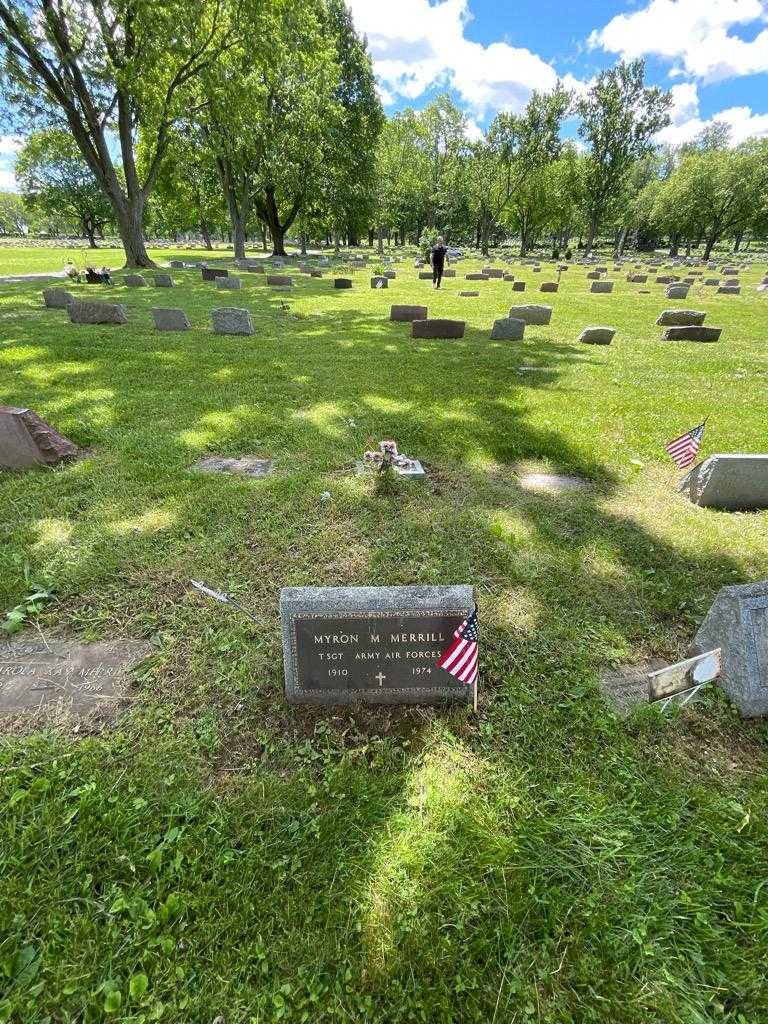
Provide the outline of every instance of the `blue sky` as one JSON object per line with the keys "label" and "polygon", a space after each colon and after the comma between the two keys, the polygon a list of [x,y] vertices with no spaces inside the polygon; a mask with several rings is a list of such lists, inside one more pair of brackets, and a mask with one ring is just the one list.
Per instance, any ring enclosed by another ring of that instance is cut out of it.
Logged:
{"label": "blue sky", "polygon": [[[752,136],[768,136],[768,0],[348,0],[358,29],[367,35],[386,112],[390,113],[407,105],[420,109],[439,92],[448,89],[467,115],[467,135],[477,138],[498,110],[522,110],[532,91],[550,89],[559,78],[576,91],[585,89],[598,71],[622,58],[645,57],[649,81],[673,92],[672,123],[659,140],[678,145],[691,139],[716,118],[728,122],[734,144]],[[0,188],[14,188],[13,160],[20,141],[9,135],[0,137]]]}
{"label": "blue sky", "polygon": [[420,108],[446,87],[466,113],[469,135],[477,135],[499,109],[521,110],[533,89],[548,89],[560,77],[574,90],[584,89],[598,72],[621,58],[644,57],[649,81],[673,92],[673,123],[663,134],[663,140],[677,145],[692,138],[716,117],[729,123],[734,143],[753,135],[768,135],[768,0],[349,0],[358,29],[367,35],[387,113],[409,105]]}

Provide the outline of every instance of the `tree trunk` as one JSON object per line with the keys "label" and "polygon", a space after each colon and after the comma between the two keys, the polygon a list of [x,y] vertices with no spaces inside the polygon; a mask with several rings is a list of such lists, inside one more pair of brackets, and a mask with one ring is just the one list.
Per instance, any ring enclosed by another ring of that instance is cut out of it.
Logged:
{"label": "tree trunk", "polygon": [[95,240],[95,228],[93,222],[88,217],[84,217],[81,224],[84,233],[87,237],[90,249],[97,249],[98,247]]}
{"label": "tree trunk", "polygon": [[335,227],[333,234],[333,239],[334,249],[337,254],[340,250],[340,234],[339,230]]}
{"label": "tree trunk", "polygon": [[384,252],[384,240],[383,229],[381,225],[379,225],[378,230],[378,251],[381,256]]}
{"label": "tree trunk", "polygon": [[156,264],[151,260],[146,250],[145,241],[143,233],[143,201],[134,200],[133,202],[115,204],[115,210],[119,232],[126,256],[125,268],[155,268]]}
{"label": "tree trunk", "polygon": [[212,251],[213,247],[210,235],[210,230],[207,221],[203,219],[200,224],[200,228],[206,250]]}
{"label": "tree trunk", "polygon": [[709,260],[712,251],[717,240],[717,235],[714,234],[706,237],[705,250],[703,254],[704,261]]}
{"label": "tree trunk", "polygon": [[590,219],[588,235],[584,251],[584,255],[587,256],[591,255],[592,250],[596,238],[598,225],[596,216],[592,215]]}
{"label": "tree trunk", "polygon": [[375,235],[374,229],[369,227],[368,232],[368,245],[371,249],[373,247],[374,239],[374,233]]}
{"label": "tree trunk", "polygon": [[489,242],[490,226],[486,217],[484,217],[482,222],[481,253],[485,258],[489,258]]}
{"label": "tree trunk", "polygon": [[303,231],[300,236],[300,255],[305,256],[307,255],[307,239],[306,235]]}
{"label": "tree trunk", "polygon": [[629,231],[629,226],[626,226],[621,230],[615,255],[618,260],[622,259]]}
{"label": "tree trunk", "polygon": [[743,238],[744,234],[743,232],[740,232],[735,235],[734,240],[734,247],[733,249],[734,253],[739,252]]}
{"label": "tree trunk", "polygon": [[679,247],[680,237],[679,233],[673,233],[670,238],[670,247],[669,256],[673,258],[678,256],[679,252]]}

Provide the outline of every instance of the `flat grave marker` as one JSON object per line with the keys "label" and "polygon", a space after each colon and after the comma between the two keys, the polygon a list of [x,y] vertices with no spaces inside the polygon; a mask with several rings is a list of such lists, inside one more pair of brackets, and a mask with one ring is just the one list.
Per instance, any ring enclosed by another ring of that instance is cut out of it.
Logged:
{"label": "flat grave marker", "polygon": [[73,640],[53,639],[43,641],[35,640],[0,641],[0,716],[54,709],[66,712],[84,713],[124,698],[129,687],[131,670],[150,653],[151,648],[146,643],[134,641],[116,641],[84,644]]}
{"label": "flat grave marker", "polygon": [[369,704],[428,704],[448,700],[468,703],[473,697],[473,688],[462,683],[436,664],[453,639],[453,633],[472,610],[475,602],[473,588],[466,585],[444,586],[348,587],[314,587],[284,588],[281,593],[280,606],[283,636],[286,699],[292,704],[345,705],[359,702]]}

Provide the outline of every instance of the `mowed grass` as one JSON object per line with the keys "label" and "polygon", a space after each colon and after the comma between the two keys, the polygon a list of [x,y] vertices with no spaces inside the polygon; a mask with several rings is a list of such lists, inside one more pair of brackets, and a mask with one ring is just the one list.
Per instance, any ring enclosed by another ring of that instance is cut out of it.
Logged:
{"label": "mowed grass", "polygon": [[[41,309],[39,286],[5,286],[1,298],[0,403],[30,406],[90,453],[73,466],[0,477],[0,595],[6,608],[22,600],[28,574],[56,585],[59,597],[37,624],[84,638],[151,638],[156,651],[141,673],[135,702],[116,730],[84,738],[47,733],[2,741],[0,788],[4,805],[0,851],[2,1017],[12,1021],[251,1022],[291,1021],[761,1024],[768,1019],[768,846],[765,726],[740,721],[719,693],[678,715],[643,709],[621,720],[599,694],[597,673],[611,664],[682,655],[719,587],[768,576],[767,516],[700,511],[676,493],[677,472],[663,452],[664,441],[710,416],[704,451],[765,451],[766,299],[754,292],[762,267],[746,274],[740,298],[692,291],[685,303],[666,300],[662,286],[617,283],[614,296],[590,295],[583,268],[569,269],[556,296],[534,293],[553,272],[514,268],[530,289],[518,296],[502,281],[479,283],[480,299],[459,299],[468,261],[437,295],[407,262],[386,291],[370,290],[368,273],[356,272],[351,292],[297,274],[291,294],[272,293],[259,275],[242,274],[243,290],[222,293],[193,271],[177,271],[175,290],[116,288],[104,295],[129,308],[128,327],[72,326],[63,312]],[[456,583],[476,585],[483,623],[480,709],[302,711],[284,705],[278,601],[282,586]],[[370,441],[385,437],[426,464],[430,480],[382,497],[353,467]],[[415,341],[387,316],[392,302],[427,304],[432,315],[468,319],[463,341]],[[671,306],[702,309],[725,330],[720,344],[661,343],[656,317]],[[489,327],[514,302],[552,303],[552,326],[528,328],[522,343],[490,342]],[[192,463],[213,454],[272,457],[278,471],[262,482],[193,473]],[[592,481],[590,491],[540,495],[520,489],[516,472],[526,468],[567,472]],[[217,304],[249,308],[257,330],[253,337],[216,337],[209,312]],[[189,590],[190,576],[234,593],[257,613],[258,627]],[[161,335],[150,326],[152,305],[183,306],[194,330]],[[607,349],[577,344],[582,327],[605,324],[619,331]]]}
{"label": "mowed grass", "polygon": [[[82,271],[89,265],[97,267],[105,265],[113,269],[122,268],[125,262],[125,254],[123,249],[104,244],[95,249],[86,248],[82,244],[67,246],[0,246],[0,277],[25,274],[59,272],[69,259]],[[190,257],[195,259],[220,258],[227,255],[227,250],[217,247],[212,253],[200,248],[170,248],[154,249],[150,246],[147,252],[154,261],[163,262],[169,259]]]}

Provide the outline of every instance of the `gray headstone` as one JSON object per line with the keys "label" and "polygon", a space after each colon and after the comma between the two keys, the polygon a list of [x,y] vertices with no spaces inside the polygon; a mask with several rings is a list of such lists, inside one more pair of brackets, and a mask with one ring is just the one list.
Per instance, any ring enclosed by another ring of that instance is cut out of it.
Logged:
{"label": "gray headstone", "polygon": [[384,275],[379,276],[375,276],[371,278],[371,288],[376,289],[386,289],[388,286],[388,278]]}
{"label": "gray headstone", "polygon": [[524,292],[526,289],[526,282],[516,280],[512,282],[512,292]]}
{"label": "gray headstone", "polygon": [[586,276],[587,280],[594,281],[598,281],[603,277],[602,272],[598,271],[589,271]]}
{"label": "gray headstone", "polygon": [[455,269],[446,268],[443,272],[443,278],[456,278],[456,273]]}
{"label": "gray headstone", "polygon": [[428,307],[422,306],[392,305],[390,313],[390,320],[396,322],[409,322],[426,319],[428,315]]}
{"label": "gray headstone", "polygon": [[119,325],[128,323],[126,308],[120,304],[112,304],[96,300],[74,299],[67,308],[69,316],[71,322],[81,324],[106,324]]}
{"label": "gray headstone", "polygon": [[335,278],[334,281],[334,289],[352,289],[352,280],[345,278]]}
{"label": "gray headstone", "polygon": [[489,279],[488,275],[484,273],[466,273],[465,276],[465,280],[470,281],[484,281]]}
{"label": "gray headstone", "polygon": [[129,274],[124,277],[124,282],[127,287],[147,287],[147,280],[140,274]]}
{"label": "gray headstone", "polygon": [[670,299],[684,299],[688,297],[689,286],[681,284],[670,284],[666,290],[666,297]]}
{"label": "gray headstone", "polygon": [[502,279],[504,273],[503,268],[484,268],[482,272],[492,279]]}
{"label": "gray headstone", "polygon": [[173,269],[184,269],[184,262],[177,260],[170,260],[170,267]]}
{"label": "gray headstone", "polygon": [[583,343],[598,345],[609,345],[612,341],[616,333],[616,329],[609,327],[588,327],[583,330],[578,340]]}
{"label": "gray headstone", "polygon": [[293,285],[293,278],[289,275],[280,275],[268,274],[266,277],[266,284],[270,286],[288,287]]}
{"label": "gray headstone", "polygon": [[396,271],[392,270],[385,270],[383,276],[388,279],[392,280],[396,279],[397,275]]}
{"label": "gray headstone", "polygon": [[719,286],[720,282],[720,278],[709,278],[704,281],[705,286]]}
{"label": "gray headstone", "polygon": [[606,294],[612,293],[614,285],[613,281],[604,281],[596,280],[591,283],[590,290],[591,293]]}
{"label": "gray headstone", "polygon": [[226,307],[212,310],[213,329],[216,334],[223,335],[250,335],[255,334],[249,311],[245,309]]}
{"label": "gray headstone", "polygon": [[191,326],[184,310],[176,308],[153,308],[151,311],[155,328],[161,331],[180,331],[189,330]]}
{"label": "gray headstone", "polygon": [[173,287],[174,283],[170,274],[159,272],[154,273],[154,283],[156,287],[163,287],[168,288]]}
{"label": "gray headstone", "polygon": [[730,295],[740,295],[741,291],[741,287],[737,285],[738,286],[728,285],[718,287],[717,294]]}
{"label": "gray headstone", "polygon": [[559,288],[559,284],[555,282],[543,282],[538,289],[542,293],[554,293],[558,292]]}
{"label": "gray headstone", "polygon": [[490,336],[492,340],[501,340],[514,341],[523,339],[526,324],[524,320],[511,318],[495,319]]}
{"label": "gray headstone", "polygon": [[722,328],[717,327],[697,326],[683,326],[679,327],[671,327],[664,331],[662,336],[662,340],[670,341],[677,340],[701,342],[714,342],[719,341],[722,332]]}
{"label": "gray headstone", "polygon": [[520,305],[510,307],[509,314],[510,318],[523,320],[525,324],[541,326],[550,324],[553,310],[553,307],[544,305],[532,305]]}
{"label": "gray headstone", "polygon": [[275,468],[272,460],[253,457],[244,457],[236,458],[228,457],[210,456],[200,460],[193,466],[196,470],[207,473],[224,473],[240,475],[256,478],[263,478],[271,474]]}
{"label": "gray headstone", "polygon": [[241,290],[241,279],[238,277],[229,277],[221,277],[217,278],[215,283],[217,288],[223,290]]}
{"label": "gray headstone", "polygon": [[51,288],[43,290],[43,297],[46,308],[66,309],[74,299],[71,293],[64,289],[60,288]]}
{"label": "gray headstone", "polygon": [[28,469],[37,465],[54,465],[62,461],[74,458],[78,453],[78,447],[56,431],[45,421],[30,409],[7,406],[0,406],[0,468],[19,470]]}
{"label": "gray headstone", "polygon": [[283,637],[286,699],[292,704],[341,705],[359,702],[370,704],[428,704],[450,700],[464,702],[472,700],[472,689],[435,664],[452,641],[454,631],[474,608],[474,590],[469,585],[450,586],[406,586],[400,587],[286,588],[281,592],[280,607]]}
{"label": "gray headstone", "polygon": [[639,274],[636,273],[632,274],[627,274],[627,281],[630,283],[643,284],[647,283],[648,275],[644,274]]}
{"label": "gray headstone", "polygon": [[702,507],[731,511],[754,511],[768,508],[768,455],[759,454],[718,453],[708,457],[688,473],[679,486],[680,492],[686,494],[692,502]]}
{"label": "gray headstone", "polygon": [[432,280],[433,275],[431,270],[429,271],[423,271],[419,273],[418,278],[420,280]]}
{"label": "gray headstone", "polygon": [[673,309],[663,311],[655,323],[661,326],[679,326],[683,327],[692,326],[702,326],[706,317],[706,312],[690,310],[683,310]]}
{"label": "gray headstone", "polygon": [[434,318],[432,319],[414,320],[412,324],[411,337],[422,339],[456,339],[463,338],[465,329],[465,322],[447,319]]}
{"label": "gray headstone", "polygon": [[719,647],[721,651],[721,674],[720,683],[743,717],[758,717],[768,714],[768,580],[752,584],[726,587],[720,591],[696,635],[691,654],[702,654]]}

